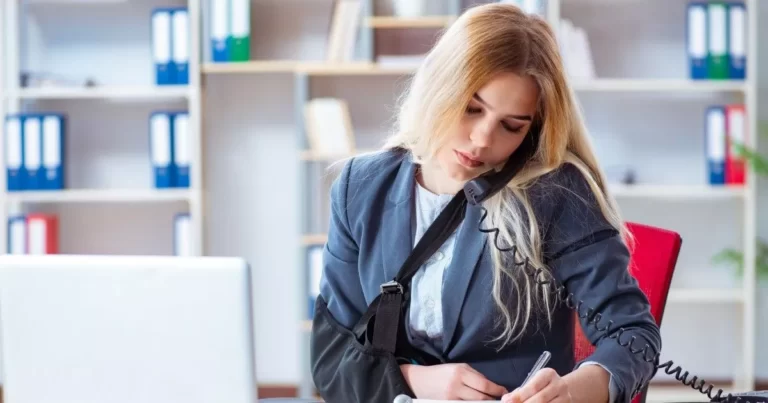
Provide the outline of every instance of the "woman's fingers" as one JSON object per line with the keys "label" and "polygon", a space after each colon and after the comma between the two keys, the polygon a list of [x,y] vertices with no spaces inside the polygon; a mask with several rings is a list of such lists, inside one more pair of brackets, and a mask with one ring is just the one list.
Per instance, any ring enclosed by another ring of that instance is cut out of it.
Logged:
{"label": "woman's fingers", "polygon": [[467,366],[467,370],[462,374],[462,380],[463,384],[479,392],[492,397],[497,398],[507,393],[506,388],[488,380],[486,377],[469,366]]}
{"label": "woman's fingers", "polygon": [[518,403],[537,402],[547,403],[552,401],[558,396],[561,389],[559,383],[560,377],[552,368],[544,368],[536,373],[525,385],[502,397],[502,401],[506,403]]}

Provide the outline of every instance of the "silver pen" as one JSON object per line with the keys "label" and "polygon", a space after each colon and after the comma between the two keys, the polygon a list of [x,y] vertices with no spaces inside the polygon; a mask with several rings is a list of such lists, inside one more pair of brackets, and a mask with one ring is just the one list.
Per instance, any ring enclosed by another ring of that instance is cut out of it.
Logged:
{"label": "silver pen", "polygon": [[536,373],[545,366],[548,362],[551,356],[550,352],[544,351],[538,359],[524,381],[521,386],[523,386],[528,383],[528,382],[534,375]]}

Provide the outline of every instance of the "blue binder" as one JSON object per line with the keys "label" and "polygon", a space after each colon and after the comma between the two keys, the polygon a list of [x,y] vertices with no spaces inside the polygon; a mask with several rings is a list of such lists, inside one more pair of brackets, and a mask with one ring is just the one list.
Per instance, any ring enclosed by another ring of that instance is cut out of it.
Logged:
{"label": "blue binder", "polygon": [[26,114],[23,121],[24,143],[24,167],[22,170],[24,178],[24,190],[41,190],[44,176],[42,144],[43,140],[41,115],[33,114]]}
{"label": "blue binder", "polygon": [[173,252],[174,256],[192,256],[191,245],[191,217],[189,213],[179,213],[174,216],[173,245]]}
{"label": "blue binder", "polygon": [[49,190],[60,190],[64,188],[64,170],[65,162],[64,154],[66,117],[61,114],[47,114],[42,117],[42,136],[43,168],[44,172],[42,180],[42,189]]}
{"label": "blue binder", "polygon": [[745,79],[746,75],[747,53],[747,45],[746,41],[747,31],[747,12],[745,4],[741,3],[732,3],[727,5],[728,8],[729,32],[728,36],[729,44],[728,48],[729,52],[729,77],[732,79]]}
{"label": "blue binder", "polygon": [[229,0],[210,0],[211,18],[210,23],[211,31],[211,49],[213,62],[226,62],[230,61],[230,50],[228,47],[228,37],[230,28],[229,15]]}
{"label": "blue binder", "polygon": [[175,173],[176,187],[185,188],[190,188],[190,147],[189,116],[188,112],[178,112],[173,115],[172,132],[173,130],[173,160],[176,171]]}
{"label": "blue binder", "polygon": [[178,8],[172,10],[172,30],[173,34],[172,39],[172,65],[175,69],[174,76],[174,84],[185,85],[189,83],[189,56],[190,52],[189,45],[189,16],[187,8]]}
{"label": "blue binder", "polygon": [[726,138],[726,114],[725,107],[721,106],[712,106],[706,109],[705,135],[707,170],[709,182],[710,185],[721,185],[725,183]]}
{"label": "blue binder", "polygon": [[708,32],[708,24],[707,3],[703,2],[689,2],[687,9],[687,47],[690,75],[691,79],[699,80],[708,78],[707,60],[708,50],[708,42],[707,38]]}
{"label": "blue binder", "polygon": [[169,188],[175,185],[174,171],[173,144],[173,134],[171,118],[170,114],[166,112],[156,112],[151,115],[149,128],[150,148],[150,160],[154,176],[154,186],[157,188]]}
{"label": "blue binder", "polygon": [[20,191],[24,189],[24,182],[23,167],[24,159],[23,146],[24,142],[23,137],[23,116],[19,115],[7,115],[5,121],[5,150],[7,190],[10,192]]}
{"label": "blue binder", "polygon": [[9,217],[7,231],[7,250],[8,254],[27,254],[27,222],[25,215],[17,215]]}
{"label": "blue binder", "polygon": [[169,85],[174,83],[175,70],[171,56],[172,48],[172,9],[166,8],[158,8],[153,10],[152,15],[152,44],[153,62],[155,67],[156,85]]}

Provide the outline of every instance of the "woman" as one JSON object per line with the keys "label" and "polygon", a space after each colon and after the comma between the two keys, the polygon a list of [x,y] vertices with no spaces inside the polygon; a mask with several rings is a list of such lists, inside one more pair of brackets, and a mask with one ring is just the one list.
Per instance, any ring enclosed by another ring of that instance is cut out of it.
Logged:
{"label": "woman", "polygon": [[[468,205],[462,225],[422,267],[412,281],[406,327],[410,344],[439,358],[446,364],[430,365],[400,364],[403,377],[417,398],[460,400],[501,400],[507,402],[629,402],[655,372],[655,366],[583,320],[581,324],[597,351],[584,362],[573,362],[573,311],[552,297],[553,293],[514,263],[526,260],[560,283],[578,300],[602,313],[601,329],[611,320],[613,329],[624,328],[623,342],[635,337],[633,347],[660,351],[660,332],[650,313],[648,302],[627,270],[629,255],[622,220],[608,192],[565,76],[554,34],[544,21],[507,4],[489,4],[468,9],[438,41],[415,76],[399,110],[397,130],[383,151],[349,160],[332,187],[332,219],[325,251],[321,296],[334,320],[350,329],[379,294],[380,285],[393,278],[413,247],[448,201],[470,180],[500,168],[520,154],[515,152],[529,142],[534,151],[522,170],[499,192],[479,206]],[[523,386],[524,379],[544,350],[551,352],[550,363]],[[496,248],[492,233],[479,232],[478,227],[499,227],[498,245],[516,245],[515,257]],[[331,365],[320,358],[313,366]]]}

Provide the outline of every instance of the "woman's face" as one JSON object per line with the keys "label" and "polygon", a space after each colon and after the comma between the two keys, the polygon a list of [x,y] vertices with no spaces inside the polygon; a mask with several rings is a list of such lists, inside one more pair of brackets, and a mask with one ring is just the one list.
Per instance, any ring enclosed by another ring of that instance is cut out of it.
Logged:
{"label": "woman's face", "polygon": [[536,111],[538,92],[537,86],[532,78],[511,73],[503,73],[492,79],[476,93],[466,109],[460,122],[451,132],[446,143],[438,152],[437,159],[441,168],[452,180],[466,182],[486,172],[504,162],[522,143],[529,129]]}

